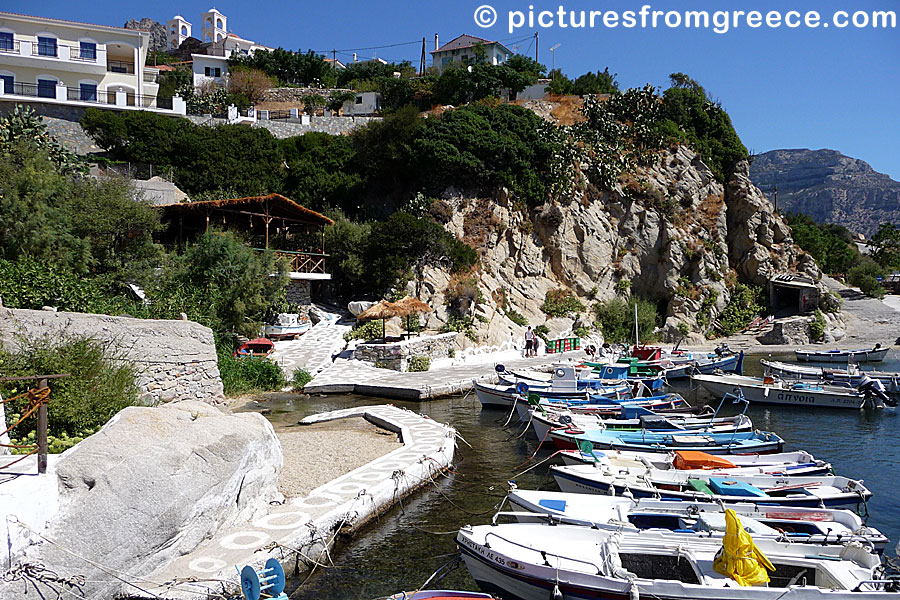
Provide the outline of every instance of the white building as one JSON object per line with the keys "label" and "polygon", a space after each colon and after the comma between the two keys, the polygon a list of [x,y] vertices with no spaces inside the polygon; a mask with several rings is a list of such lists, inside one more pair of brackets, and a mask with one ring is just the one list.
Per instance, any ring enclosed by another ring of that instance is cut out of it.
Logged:
{"label": "white building", "polygon": [[161,102],[157,100],[159,70],[146,65],[150,36],[150,32],[0,12],[0,102],[78,106],[83,107],[100,105],[118,109],[147,109],[184,114],[184,104],[179,97]]}
{"label": "white building", "polygon": [[180,15],[177,15],[166,23],[167,33],[167,50],[173,50],[178,49],[183,41],[192,35],[192,25]]}
{"label": "white building", "polygon": [[[441,72],[449,66],[466,66],[480,62],[496,66],[505,63],[514,53],[498,42],[464,34],[447,43],[431,53],[433,58],[433,65]],[[479,48],[485,50],[483,59],[478,58]]]}
{"label": "white building", "polygon": [[199,87],[205,84],[212,83],[218,86],[224,86],[227,80],[228,66],[228,61],[227,57],[198,54],[192,54],[193,86]]}

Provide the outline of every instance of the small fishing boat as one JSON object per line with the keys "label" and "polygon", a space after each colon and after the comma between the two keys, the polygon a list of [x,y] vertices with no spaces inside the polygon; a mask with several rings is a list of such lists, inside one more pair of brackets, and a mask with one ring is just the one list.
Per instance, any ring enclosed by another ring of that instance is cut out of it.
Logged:
{"label": "small fishing boat", "polygon": [[624,365],[617,369],[610,368],[598,374],[589,367],[570,364],[556,364],[550,374],[530,372],[518,372],[506,371],[504,365],[497,365],[496,369],[501,384],[514,385],[523,380],[533,391],[548,390],[559,392],[567,392],[584,391],[620,385],[626,382],[632,385],[632,395],[651,395],[657,390],[661,389],[664,383],[662,376],[656,375],[649,377],[629,377],[628,367]]}
{"label": "small fishing boat", "polygon": [[265,325],[265,337],[272,339],[282,339],[295,338],[307,332],[312,326],[310,319],[306,316],[292,313],[279,313],[276,317],[274,324]]}
{"label": "small fishing boat", "polygon": [[760,363],[764,366],[768,375],[775,376],[786,379],[806,380],[839,384],[860,387],[866,377],[879,381],[884,388],[884,392],[894,400],[900,400],[900,372],[890,372],[873,370],[864,371],[855,363],[848,363],[847,369],[802,365],[762,359]]}
{"label": "small fishing boat", "polygon": [[667,499],[708,502],[743,502],[773,504],[788,506],[829,506],[856,505],[867,500],[872,494],[860,481],[832,475],[805,476],[765,475],[748,475],[716,471],[689,471],[649,469],[645,467],[619,467],[615,470],[591,465],[553,466],[550,470],[563,492],[623,495],[627,497]]}
{"label": "small fishing boat", "polygon": [[668,452],[676,450],[697,451],[715,454],[770,453],[781,452],[784,440],[773,432],[740,431],[720,433],[697,431],[658,432],[654,431],[588,431],[571,428],[566,430],[554,429],[550,430],[548,436],[557,448],[562,450],[582,448],[581,442],[588,442],[596,449],[608,449],[628,451],[657,452]]}
{"label": "small fishing boat", "polygon": [[401,592],[379,600],[493,600],[494,597],[488,594],[474,592],[450,590],[418,590],[420,591]]}
{"label": "small fishing boat", "polygon": [[[734,513],[729,513],[728,538],[695,539],[690,544],[648,531],[638,533],[616,532],[577,526],[518,523],[464,527],[458,533],[456,541],[468,570],[481,589],[515,600],[567,600],[597,598],[622,600],[643,598],[659,600],[815,600],[896,600],[896,581],[886,578],[880,557],[861,544],[819,546],[750,538]],[[736,579],[757,575],[766,585],[741,586]],[[739,554],[742,558],[740,571],[726,558]],[[715,558],[725,548],[725,560]]]}
{"label": "small fishing boat", "polygon": [[265,358],[274,352],[275,348],[273,342],[264,338],[257,338],[248,341],[240,345],[234,353],[233,356],[240,358],[247,357]]}
{"label": "small fishing boat", "polygon": [[[531,392],[538,394],[542,399],[570,404],[594,404],[598,403],[611,404],[615,401],[620,402],[631,398],[631,385],[623,382],[609,387],[573,392],[557,392],[546,389]],[[524,401],[523,395],[529,393],[531,389],[522,382],[516,385],[498,385],[488,384],[473,380],[474,388],[483,408],[511,408],[516,401]]]}
{"label": "small fishing boat", "polygon": [[761,378],[733,375],[701,375],[692,375],[692,381],[698,382],[713,395],[722,395],[739,390],[742,396],[751,403],[757,403],[838,408],[858,410],[866,406],[869,394],[851,387],[808,381],[784,381],[770,376]]}
{"label": "small fishing boat", "polygon": [[540,405],[529,407],[517,406],[521,421],[530,422],[538,439],[543,440],[551,429],[559,428],[564,429],[576,428],[581,430],[624,431],[667,431],[672,432],[692,430],[701,430],[720,433],[734,430],[749,431],[753,428],[752,421],[745,415],[730,417],[702,418],[673,415],[659,415],[648,409],[623,405],[618,417],[608,418],[602,415],[577,413],[564,409],[545,409]]}
{"label": "small fishing boat", "polygon": [[879,362],[884,360],[889,348],[882,348],[880,344],[876,344],[873,348],[867,349],[847,350],[815,351],[795,350],[796,359],[800,361],[807,362],[841,363],[845,364],[852,361],[857,363],[868,362]]}
{"label": "small fishing boat", "polygon": [[676,451],[668,453],[648,453],[625,451],[594,451],[585,447],[585,451],[579,450],[566,450],[559,452],[564,465],[601,464],[612,456],[638,461],[648,468],[689,470],[724,470],[739,469],[746,473],[755,472],[760,474],[805,475],[830,474],[832,469],[831,463],[816,459],[809,453],[801,451],[766,454],[750,454],[717,455],[696,451]]}
{"label": "small fishing boat", "polygon": [[[511,489],[506,499],[513,513],[508,515],[520,522],[553,522],[632,532],[659,530],[688,543],[699,536],[720,537],[725,533],[724,506],[716,503],[693,503],[647,499],[635,499],[560,492]],[[850,510],[800,507],[776,507],[745,503],[735,503],[727,506],[738,514],[745,529],[757,539],[764,538],[810,544],[843,544],[854,541],[872,545],[878,554],[882,554],[889,539],[877,529],[865,526],[860,517]],[[501,512],[495,515],[494,521],[508,514]]]}

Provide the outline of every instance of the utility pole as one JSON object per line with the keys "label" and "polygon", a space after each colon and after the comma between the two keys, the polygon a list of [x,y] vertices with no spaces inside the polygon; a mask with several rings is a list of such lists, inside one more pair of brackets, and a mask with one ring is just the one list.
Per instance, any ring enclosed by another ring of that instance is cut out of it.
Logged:
{"label": "utility pole", "polygon": [[420,76],[424,76],[426,67],[426,38],[427,37],[423,36],[422,43],[422,48],[420,62],[420,68],[419,72]]}
{"label": "utility pole", "polygon": [[539,32],[535,32],[535,61],[539,63]]}
{"label": "utility pole", "polygon": [[777,215],[778,211],[778,192],[777,183],[774,188],[774,211]]}

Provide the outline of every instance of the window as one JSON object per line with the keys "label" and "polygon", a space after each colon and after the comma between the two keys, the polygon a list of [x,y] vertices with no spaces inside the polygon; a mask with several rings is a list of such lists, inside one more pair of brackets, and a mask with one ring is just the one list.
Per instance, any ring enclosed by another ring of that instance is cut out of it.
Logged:
{"label": "window", "polygon": [[57,57],[57,42],[56,38],[44,37],[37,37],[38,43],[38,56],[48,56]]}
{"label": "window", "polygon": [[362,104],[363,100],[363,97],[361,96],[357,96],[355,100],[355,104]]}
{"label": "window", "polygon": [[38,91],[38,97],[47,98],[56,98],[56,88],[57,82],[54,80],[38,79],[37,81]]}
{"label": "window", "polygon": [[0,50],[5,50],[10,51],[14,49],[14,34],[10,32],[0,32]]}
{"label": "window", "polygon": [[214,77],[221,77],[221,68],[216,68],[212,71],[214,72]]}
{"label": "window", "polygon": [[97,84],[81,83],[79,87],[80,87],[80,100],[84,101],[97,102]]}
{"label": "window", "polygon": [[80,58],[84,60],[96,60],[96,43],[81,41],[80,44]]}
{"label": "window", "polygon": [[186,36],[188,34],[187,32],[187,28],[186,26],[182,26],[181,29],[181,34]]}
{"label": "window", "polygon": [[4,93],[9,94],[14,93],[14,76],[10,75],[0,75],[0,82],[2,82]]}
{"label": "window", "polygon": [[212,76],[211,75],[211,68],[207,66],[205,67],[204,68],[204,75],[208,77]]}

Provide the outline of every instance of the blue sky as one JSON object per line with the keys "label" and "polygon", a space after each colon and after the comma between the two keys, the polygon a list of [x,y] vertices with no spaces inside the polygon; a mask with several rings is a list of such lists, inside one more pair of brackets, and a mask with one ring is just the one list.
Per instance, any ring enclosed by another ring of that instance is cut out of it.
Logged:
{"label": "blue sky", "polygon": [[[680,71],[690,74],[726,106],[745,145],[756,153],[778,148],[830,148],[863,160],[900,181],[900,29],[749,29],[745,27],[724,34],[686,29],[540,29],[540,61],[549,66],[554,59],[548,49],[558,43],[554,63],[571,76],[608,66],[623,86],[667,85],[669,73]],[[294,49],[349,50],[338,57],[349,61],[351,49],[410,43],[376,50],[357,50],[360,58],[376,55],[389,60],[408,59],[417,65],[423,36],[431,52],[436,32],[443,43],[462,33],[509,41],[521,52],[535,53],[531,39],[514,42],[535,32],[524,27],[511,35],[507,28],[507,10],[528,10],[529,1],[492,0],[425,2],[370,1],[346,0],[338,2],[187,0],[176,3],[111,0],[76,2],[69,0],[3,0],[1,10],[120,26],[129,18],[149,17],[162,22],[179,12],[199,30],[201,14],[213,5],[227,16],[229,30],[260,43]],[[569,10],[637,10],[646,3],[656,10],[779,10],[818,11],[829,19],[834,11],[900,10],[897,0],[646,0],[571,0],[562,4]],[[475,25],[473,14],[477,6],[490,2],[501,15],[496,26],[484,30]],[[531,1],[536,10],[557,10],[561,2]]]}

